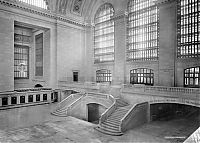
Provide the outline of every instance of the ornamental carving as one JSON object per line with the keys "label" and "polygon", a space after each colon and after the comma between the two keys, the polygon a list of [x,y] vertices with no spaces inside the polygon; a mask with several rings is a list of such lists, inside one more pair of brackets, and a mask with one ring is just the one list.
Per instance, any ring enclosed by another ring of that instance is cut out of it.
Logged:
{"label": "ornamental carving", "polygon": [[81,9],[83,4],[83,0],[74,0],[73,6],[73,10],[71,10],[75,13],[80,15],[81,13]]}

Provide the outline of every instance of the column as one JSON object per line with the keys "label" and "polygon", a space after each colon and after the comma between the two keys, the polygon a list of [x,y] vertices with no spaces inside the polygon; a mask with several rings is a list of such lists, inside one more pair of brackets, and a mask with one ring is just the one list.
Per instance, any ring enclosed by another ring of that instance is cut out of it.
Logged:
{"label": "column", "polygon": [[33,102],[36,102],[36,94],[33,94]]}
{"label": "column", "polygon": [[158,4],[159,12],[159,47],[159,76],[158,78],[159,82],[159,86],[174,86],[175,68],[176,52],[177,44],[176,37],[177,33],[176,26],[177,25],[176,21],[176,1],[167,1],[163,0],[161,3],[159,0]]}
{"label": "column", "polygon": [[28,103],[28,95],[29,94],[25,95],[25,103]]}
{"label": "column", "polygon": [[11,105],[11,96],[8,96],[8,105]]}
{"label": "column", "polygon": [[20,95],[18,95],[17,98],[17,104],[20,104]]}
{"label": "column", "polygon": [[53,92],[49,92],[48,94],[47,92],[47,102],[51,103],[52,102],[51,99],[51,93]]}
{"label": "column", "polygon": [[0,108],[2,105],[2,98],[0,98]]}
{"label": "column", "polygon": [[45,93],[41,93],[40,96],[40,101],[43,102],[43,94],[47,94]]}
{"label": "column", "polygon": [[113,81],[112,81],[115,85],[124,83],[125,69],[125,63],[126,59],[125,55],[126,47],[126,18],[124,14],[125,13],[120,13],[116,15],[114,19],[115,19],[115,59],[114,66]]}

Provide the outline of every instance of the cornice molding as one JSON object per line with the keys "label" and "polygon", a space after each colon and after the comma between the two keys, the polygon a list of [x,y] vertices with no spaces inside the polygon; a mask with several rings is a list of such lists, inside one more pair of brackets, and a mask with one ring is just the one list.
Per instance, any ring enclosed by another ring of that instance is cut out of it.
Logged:
{"label": "cornice molding", "polygon": [[121,14],[119,14],[112,17],[111,20],[115,20],[115,21],[126,17],[125,13]]}
{"label": "cornice molding", "polygon": [[91,27],[91,25],[87,23],[73,20],[66,17],[60,15],[56,13],[52,12],[48,10],[44,10],[40,8],[31,8],[31,6],[27,6],[20,4],[16,3],[18,2],[12,1],[0,0],[0,5],[3,5],[4,6],[13,8],[22,10],[23,11],[38,15],[53,19],[65,22],[71,24],[83,27]]}
{"label": "cornice molding", "polygon": [[161,6],[161,5],[169,3],[176,2],[176,0],[158,0],[156,3],[155,1],[156,5]]}

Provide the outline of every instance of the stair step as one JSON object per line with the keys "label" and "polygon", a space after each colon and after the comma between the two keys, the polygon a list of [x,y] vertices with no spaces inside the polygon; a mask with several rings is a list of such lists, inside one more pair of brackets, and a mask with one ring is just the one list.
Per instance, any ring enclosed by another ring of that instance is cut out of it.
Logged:
{"label": "stair step", "polygon": [[118,136],[120,136],[124,134],[121,132],[113,132],[110,130],[106,130],[99,127],[96,127],[95,129],[102,133],[109,135]]}
{"label": "stair step", "polygon": [[120,124],[120,120],[116,121],[111,120],[107,119],[105,122],[116,125],[119,125]]}
{"label": "stair step", "polygon": [[110,124],[106,124],[102,123],[101,126],[102,127],[111,129],[115,130],[119,130],[119,126],[110,126]]}
{"label": "stair step", "polygon": [[56,116],[63,117],[67,117],[69,115],[65,114],[61,114],[53,113],[54,112],[50,113]]}
{"label": "stair step", "polygon": [[110,116],[115,117],[123,117],[127,112],[122,113],[118,113],[116,112],[112,114],[108,117],[112,117]]}
{"label": "stair step", "polygon": [[103,122],[102,124],[109,126],[111,126],[115,128],[119,128],[119,125],[121,124],[111,124],[108,122]]}

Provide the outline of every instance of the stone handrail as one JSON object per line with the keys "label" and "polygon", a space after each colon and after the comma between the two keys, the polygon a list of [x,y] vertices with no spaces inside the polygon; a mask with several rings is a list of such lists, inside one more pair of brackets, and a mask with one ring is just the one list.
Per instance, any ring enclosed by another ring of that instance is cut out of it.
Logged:
{"label": "stone handrail", "polygon": [[122,86],[122,90],[126,92],[126,90],[130,92],[134,92],[150,94],[153,93],[163,95],[163,94],[168,95],[178,95],[182,96],[187,95],[185,96],[189,95],[200,96],[200,88],[192,88],[176,87],[171,87],[157,86],[153,86],[137,85],[131,85],[123,84]]}
{"label": "stone handrail", "polygon": [[196,131],[189,136],[184,142],[185,143],[199,143],[200,141],[200,126]]}
{"label": "stone handrail", "polygon": [[71,100],[69,99],[73,99],[73,97],[78,95],[82,95],[82,93],[75,93],[77,94],[72,94],[67,97],[64,99],[59,103],[58,104],[56,109],[61,109],[62,111],[62,108],[66,107],[67,103]]}
{"label": "stone handrail", "polygon": [[132,114],[135,110],[134,108],[138,105],[136,104],[134,104],[131,108],[124,116],[120,121],[120,130],[122,133],[122,129],[124,125],[127,120]]}
{"label": "stone handrail", "polygon": [[101,123],[102,123],[115,111],[117,107],[116,102],[115,100],[114,103],[102,114],[99,121],[99,125],[101,125]]}
{"label": "stone handrail", "polygon": [[75,106],[79,104],[79,103],[82,99],[82,98],[86,96],[86,94],[84,94],[76,100],[67,107],[66,112],[67,115],[71,115],[71,109],[75,107]]}
{"label": "stone handrail", "polygon": [[0,96],[3,95],[10,95],[22,93],[24,92],[25,93],[39,92],[43,92],[54,91],[50,88],[46,88],[42,87],[43,88],[26,88],[16,89],[13,91],[5,91],[1,92],[3,91],[0,92]]}
{"label": "stone handrail", "polygon": [[131,128],[131,125],[128,123],[132,122],[132,118],[135,117],[133,118],[137,117],[138,111],[140,110],[139,107],[143,105],[148,105],[148,102],[145,102],[141,103],[137,104],[137,103],[132,106],[131,108],[124,116],[120,121],[120,129],[118,129],[122,132],[124,132],[124,131],[128,129],[126,128]]}

